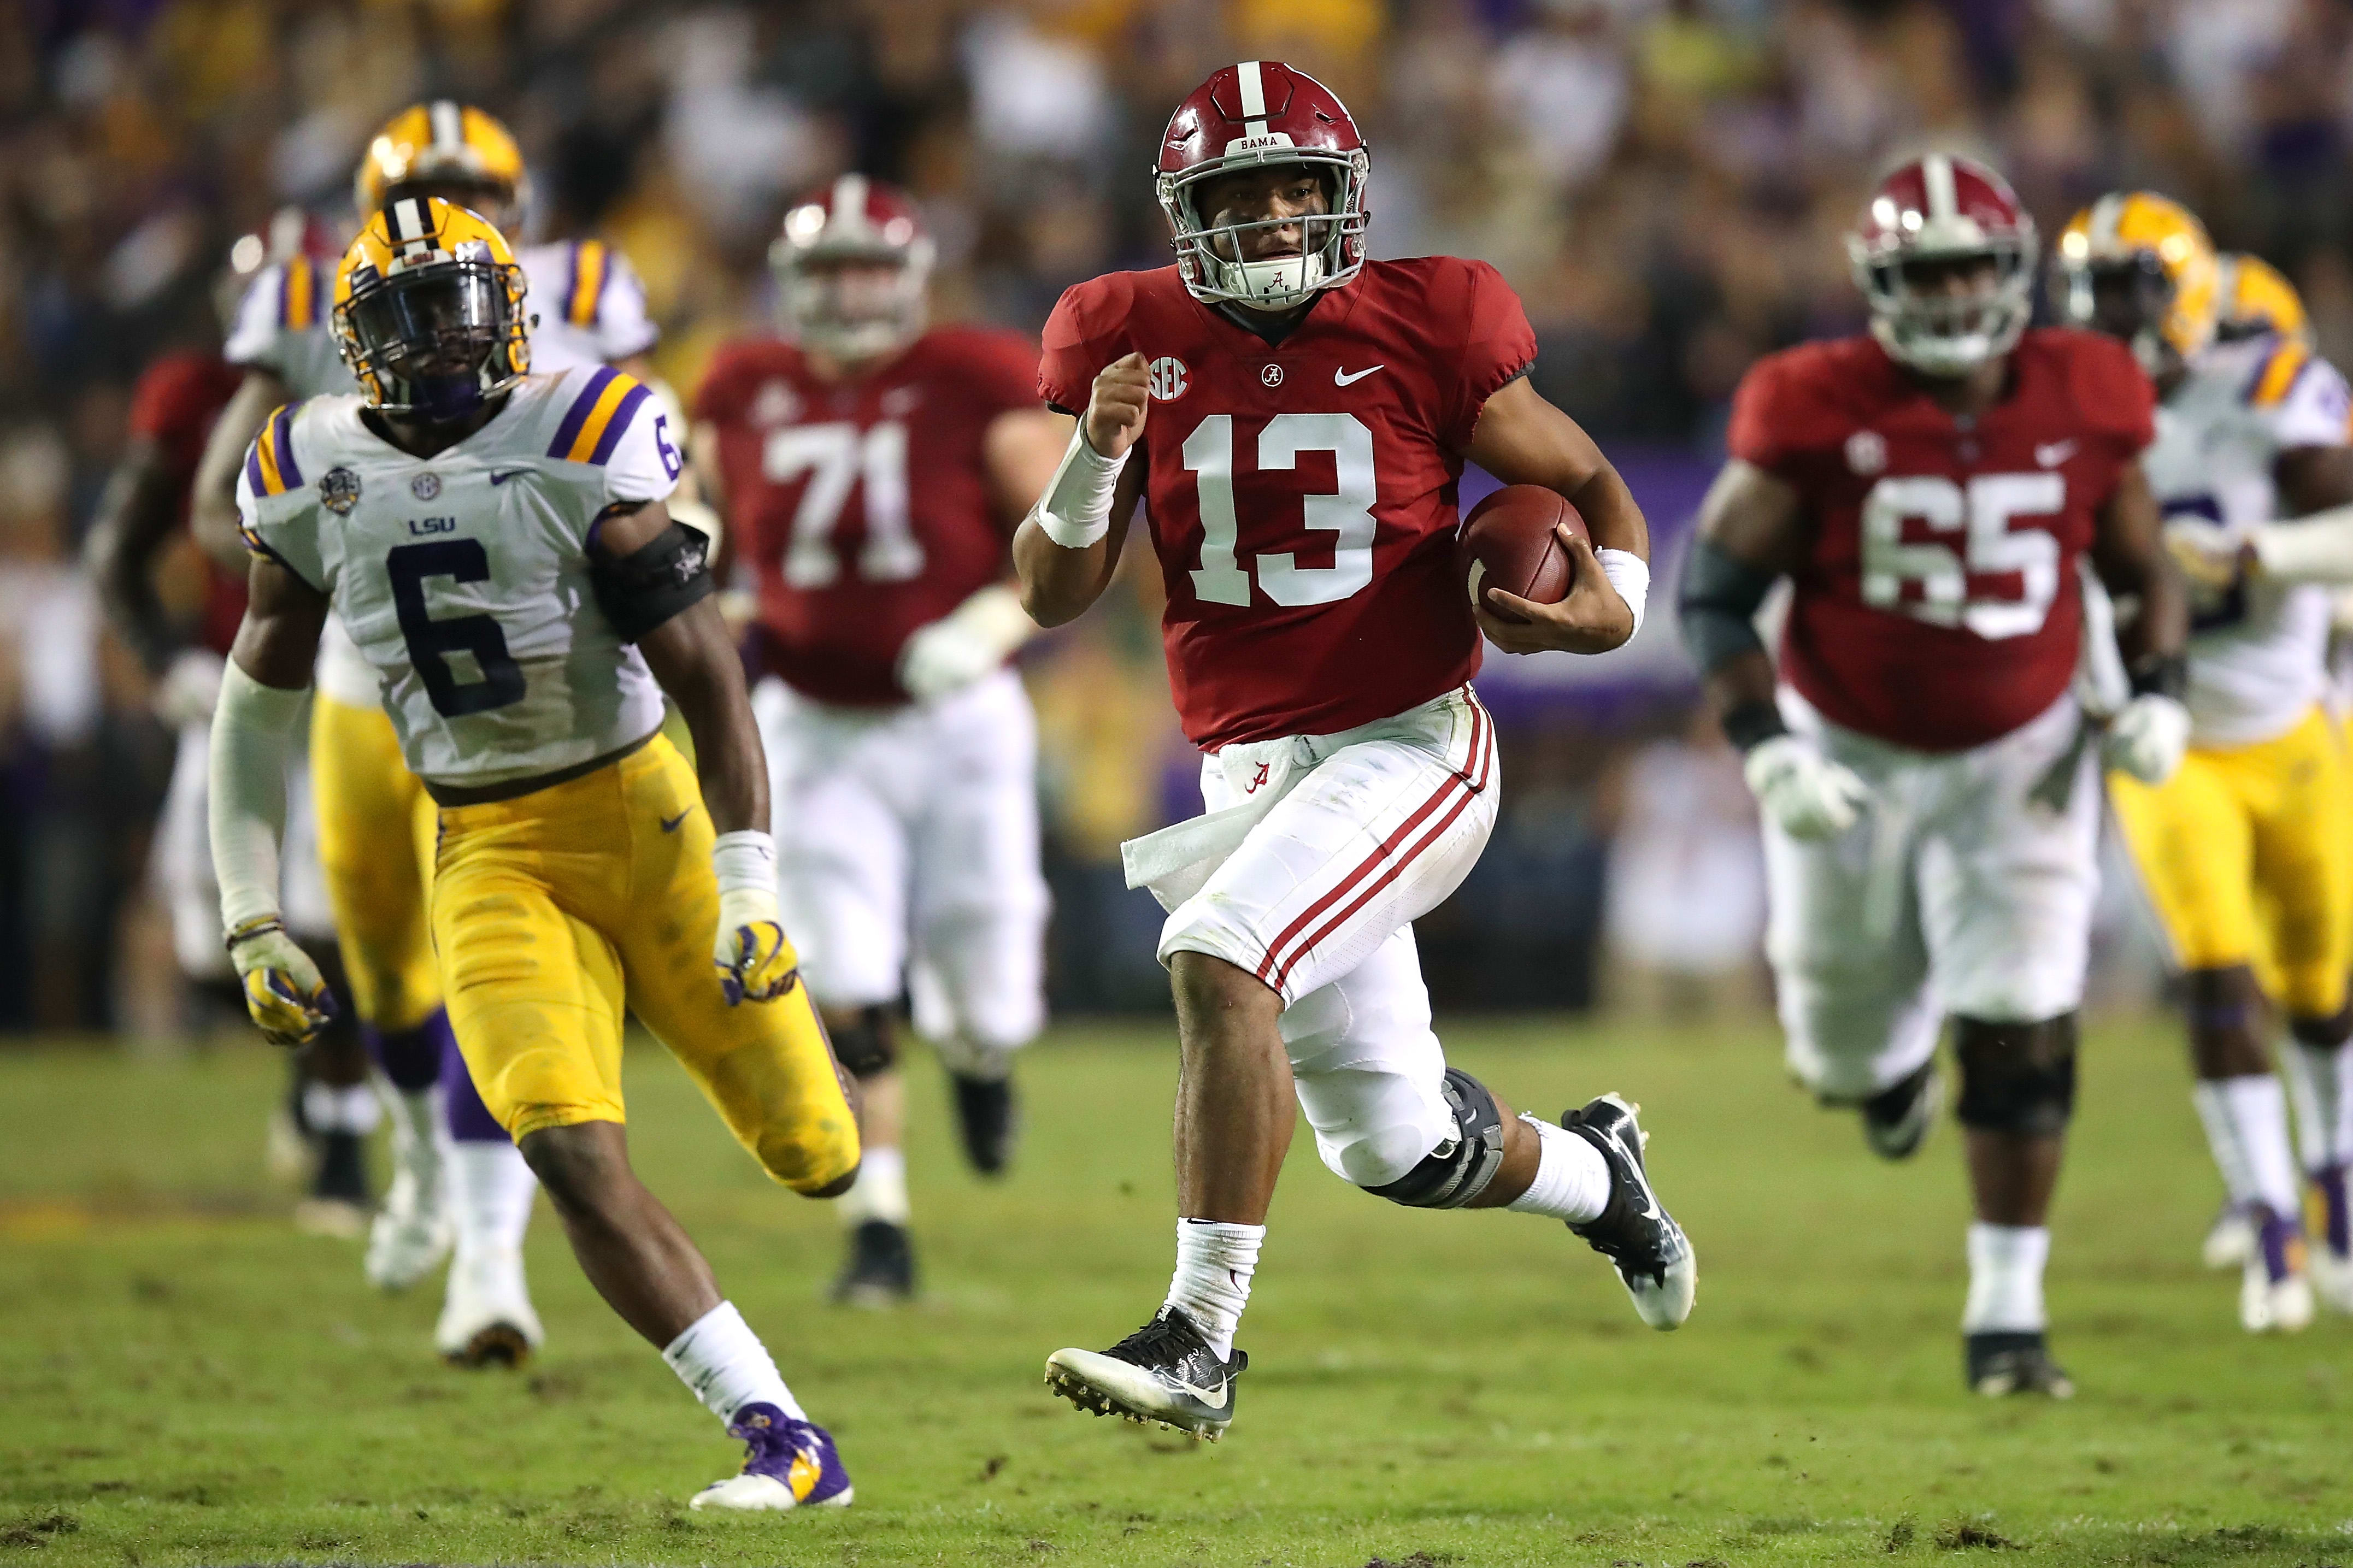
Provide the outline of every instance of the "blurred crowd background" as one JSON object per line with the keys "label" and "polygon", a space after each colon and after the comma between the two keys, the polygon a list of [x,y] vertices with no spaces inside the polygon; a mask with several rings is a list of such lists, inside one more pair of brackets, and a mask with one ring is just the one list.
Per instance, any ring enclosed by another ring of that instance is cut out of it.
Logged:
{"label": "blurred crowd background", "polygon": [[[1287,58],[1346,99],[1372,143],[1376,254],[1459,253],[1494,261],[1522,292],[1541,338],[1538,386],[1602,438],[1635,482],[1668,557],[1716,459],[1727,398],[1746,364],[1777,345],[1862,324],[1840,237],[1880,164],[1926,143],[1978,153],[2009,172],[2049,236],[2077,205],[2112,185],[2148,185],[2186,198],[2222,242],[2278,262],[2303,289],[2327,353],[2353,359],[2353,271],[2345,163],[2353,119],[2353,5],[2327,0],[787,0],[769,4],[585,0],[13,0],[0,11],[0,1029],[175,1027],[168,949],[146,877],[148,835],[170,758],[137,663],[107,635],[77,558],[97,500],[123,446],[129,388],[153,354],[218,342],[217,286],[230,245],[290,201],[348,223],[349,174],[367,133],[408,101],[456,95],[505,117],[530,153],[543,234],[603,234],[633,258],[665,333],[657,363],[685,392],[719,341],[765,321],[765,246],[789,195],[857,166],[910,186],[942,242],[938,309],[1035,331],[1066,284],[1167,258],[1146,171],[1169,109],[1212,68],[1239,58]],[[1442,1006],[1750,1005],[1762,909],[1753,826],[1734,759],[1693,716],[1693,687],[1661,615],[1634,651],[1602,661],[1493,659],[1481,683],[1505,725],[1505,821],[1470,887],[1420,927],[1425,960]],[[1028,661],[1045,726],[1058,1007],[1077,1010],[1165,1005],[1150,900],[1120,888],[1116,842],[1192,809],[1190,758],[1168,710],[1147,580]]]}

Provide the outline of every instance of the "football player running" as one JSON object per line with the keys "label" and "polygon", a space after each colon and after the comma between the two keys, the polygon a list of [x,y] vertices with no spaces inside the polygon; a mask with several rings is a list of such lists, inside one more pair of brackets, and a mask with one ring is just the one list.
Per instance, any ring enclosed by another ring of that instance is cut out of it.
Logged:
{"label": "football player running", "polygon": [[[1634,634],[1647,589],[1646,525],[1627,488],[1589,438],[1526,382],[1535,341],[1516,297],[1490,266],[1454,258],[1366,260],[1367,151],[1343,103],[1308,75],[1273,61],[1221,68],[1179,105],[1161,141],[1156,189],[1175,234],[1175,267],[1106,276],[1068,290],[1047,324],[1040,386],[1050,405],[1082,414],[1058,472],[1014,541],[1026,606],[1048,626],[1079,616],[1109,583],[1140,497],[1168,594],[1164,633],[1173,691],[1187,735],[1201,748],[1208,815],[1124,846],[1130,885],[1148,885],[1170,912],[1158,946],[1176,995],[1182,1060],[1175,1121],[1177,1266],[1165,1303],[1147,1324],[1104,1352],[1064,1348],[1049,1360],[1048,1383],[1077,1405],[1217,1437],[1230,1421],[1245,1355],[1234,1347],[1279,1170],[1301,1110],[1330,1170],[1377,1195],[1418,1208],[1506,1207],[1561,1221],[1611,1260],[1646,1323],[1672,1330],[1692,1310],[1696,1260],[1646,1177],[1634,1109],[1611,1094],[1550,1122],[1520,1114],[1441,1055],[1410,925],[1461,882],[1492,831],[1499,786],[1493,724],[1469,686],[1485,634],[1508,651],[1607,652]],[[1561,531],[1576,573],[1567,599],[1539,605],[1491,588],[1475,607],[1454,564],[1455,488],[1466,459],[1509,483],[1544,484],[1575,502],[1595,543]]]}
{"label": "football player running", "polygon": [[[2128,342],[2159,390],[2156,441],[2144,461],[2166,520],[2166,538],[2193,584],[2188,689],[2191,744],[2179,773],[2158,786],[2118,776],[2110,784],[2118,822],[2184,979],[2197,1106],[2231,1200],[2247,1231],[2239,1316],[2248,1331],[2298,1331],[2311,1321],[2315,1286],[2334,1308],[2353,1312],[2353,1258],[2348,1258],[2346,1162],[2353,1156],[2353,1009],[2348,1006],[2347,963],[2353,955],[2353,778],[2341,737],[2324,707],[2333,584],[2353,580],[2353,456],[2347,382],[2297,334],[2265,331],[2217,341],[2224,296],[2214,250],[2200,220],[2171,199],[2138,191],[2108,195],[2075,216],[2058,242],[2060,294],[2068,317]],[[2309,1174],[2324,1203],[2325,1244],[2306,1259],[2299,1182],[2282,1086],[2272,1067],[2273,1009],[2283,1015],[2314,1104],[2306,1119]],[[2234,296],[2249,273],[2234,266]]]}
{"label": "football player running", "polygon": [[[828,1434],[811,1423],[681,1227],[630,1172],[619,1079],[625,1010],[664,1041],[771,1177],[809,1196],[833,1196],[851,1183],[859,1156],[854,1115],[778,919],[765,767],[735,648],[713,601],[702,537],[670,520],[663,501],[683,468],[664,413],[635,379],[603,367],[528,376],[523,276],[494,226],[438,198],[399,197],[368,222],[338,271],[331,321],[361,395],[317,396],[271,415],[243,466],[237,500],[250,552],[249,605],[226,670],[213,733],[211,834],[229,946],[257,1023],[280,1041],[299,1041],[322,1023],[318,973],[281,932],[274,879],[285,766],[331,608],[381,682],[404,758],[439,809],[428,912],[451,1024],[474,1084],[547,1190],[589,1280],[750,1449],[744,1471],[696,1495],[694,1505],[764,1510],[850,1501],[849,1482]],[[696,744],[692,768],[661,733],[664,693],[678,705]]]}
{"label": "football player running", "polygon": [[[1803,345],[1761,360],[1736,394],[1727,463],[1706,498],[1679,595],[1683,635],[1761,804],[1770,903],[1768,946],[1791,1070],[1827,1105],[1858,1107],[1869,1146],[1890,1160],[1910,1156],[1926,1135],[1942,1096],[1934,1056],[1944,1016],[1951,1016],[1975,1217],[1967,1236],[1970,1282],[1962,1321],[1967,1384],[1980,1394],[2073,1393],[2047,1347],[2042,1278],[2050,1241],[2046,1220],[2074,1100],[2077,1016],[2086,966],[2100,796],[2072,682],[2088,634],[2079,560],[2139,605],[2122,643],[2131,689],[2100,742],[2110,765],[2159,782],[2178,765],[2189,723],[2179,700],[2184,592],[2164,562],[2158,514],[2138,456],[2151,438],[2151,390],[2128,353],[2095,333],[2028,327],[2037,256],[2034,226],[1999,174],[1965,158],[1933,153],[1899,166],[1873,193],[1848,243],[1855,278],[1871,304],[1871,334]],[[1776,578],[1794,585],[1778,674],[1752,619]]]}
{"label": "football player running", "polygon": [[1011,332],[925,325],[932,242],[905,194],[851,174],[790,207],[772,252],[786,340],[754,338],[721,349],[697,396],[695,457],[705,493],[733,514],[734,547],[756,583],[760,616],[751,634],[754,706],[769,758],[782,907],[838,1056],[860,1082],[862,1163],[857,1184],[839,1205],[851,1246],[835,1298],[872,1306],[905,1300],[914,1289],[893,1013],[903,988],[912,997],[914,1025],[948,1065],[965,1152],[983,1175],[1005,1169],[1014,1132],[1011,1058],[1042,1026],[1042,938],[1049,898],[1039,867],[1034,716],[1008,657],[1036,630],[1007,582],[1008,537],[1060,459],[1066,431],[1036,400],[1037,350]]}
{"label": "football player running", "polygon": [[[382,1071],[394,1127],[395,1178],[371,1233],[365,1272],[385,1289],[406,1289],[454,1251],[435,1336],[439,1352],[458,1365],[516,1364],[542,1342],[542,1329],[527,1290],[522,1251],[537,1184],[470,1081],[447,1022],[425,912],[433,828],[431,803],[406,767],[373,670],[331,616],[323,641],[310,745],[326,883],[362,1027]],[[198,481],[195,524],[218,553],[241,561],[233,495],[239,464],[269,411],[292,399],[354,390],[326,317],[327,275],[305,258],[267,270],[249,290],[225,353],[246,370],[246,382],[215,430]],[[403,110],[373,137],[355,177],[355,209],[364,219],[401,196],[438,196],[482,214],[504,232],[513,232],[530,202],[530,180],[517,143],[501,121],[477,108],[440,100]],[[610,363],[652,386],[642,357],[658,338],[636,276],[620,252],[595,239],[527,245],[517,255],[536,305],[533,363],[543,373]],[[709,532],[705,513],[673,495],[671,515]]]}

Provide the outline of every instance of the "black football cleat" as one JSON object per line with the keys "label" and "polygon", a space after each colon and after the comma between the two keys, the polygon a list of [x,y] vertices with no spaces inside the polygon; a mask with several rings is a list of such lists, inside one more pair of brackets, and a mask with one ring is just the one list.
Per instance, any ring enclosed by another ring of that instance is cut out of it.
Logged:
{"label": "black football cleat", "polygon": [[1896,1162],[1912,1156],[1925,1142],[1944,1101],[1943,1079],[1933,1058],[1910,1075],[1864,1101],[1861,1109],[1864,1135],[1871,1149],[1883,1159]]}
{"label": "black football cleat", "polygon": [[1008,1168],[1018,1131],[1018,1102],[1010,1074],[989,1078],[951,1072],[956,1115],[965,1152],[975,1171],[983,1176],[997,1176]]}
{"label": "black football cleat", "polygon": [[1237,1348],[1229,1359],[1220,1361],[1187,1314],[1176,1307],[1164,1306],[1152,1321],[1103,1353],[1071,1348],[1057,1351],[1048,1361],[1045,1380],[1050,1388],[1082,1409],[1142,1423],[1150,1422],[1212,1442],[1219,1438],[1229,1423],[1234,1410],[1234,1380],[1248,1367],[1248,1355]]}
{"label": "black football cleat", "polygon": [[2060,1400],[2073,1397],[2076,1388],[2066,1373],[2051,1359],[2043,1331],[1990,1331],[1965,1334],[1965,1376],[1970,1392],[1991,1398],[2017,1394],[2039,1394]]}
{"label": "black football cleat", "polygon": [[1570,1223],[1568,1229],[1611,1260],[1643,1321],[1656,1330],[1673,1330],[1690,1316],[1695,1293],[1696,1259],[1689,1240],[1660,1204],[1646,1173],[1642,1152],[1645,1137],[1636,1120],[1636,1109],[1615,1094],[1607,1094],[1563,1115],[1561,1126],[1590,1142],[1601,1152],[1611,1172],[1613,1191],[1602,1214],[1588,1223]]}
{"label": "black football cleat", "polygon": [[849,1253],[842,1271],[831,1288],[830,1298],[837,1304],[878,1309],[904,1304],[915,1295],[915,1267],[910,1233],[905,1226],[877,1219],[862,1222],[851,1233]]}

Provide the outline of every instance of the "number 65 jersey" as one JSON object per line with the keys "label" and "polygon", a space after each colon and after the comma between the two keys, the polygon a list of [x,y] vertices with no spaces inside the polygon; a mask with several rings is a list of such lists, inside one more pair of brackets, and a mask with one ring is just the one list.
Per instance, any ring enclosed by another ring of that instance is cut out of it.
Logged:
{"label": "number 65 jersey", "polygon": [[619,638],[593,594],[587,549],[597,520],[611,506],[663,499],[674,489],[681,464],[665,417],[638,382],[609,368],[587,365],[556,375],[527,376],[481,429],[429,458],[411,457],[364,425],[357,395],[319,396],[276,411],[248,452],[237,489],[245,542],[331,599],[366,662],[376,671],[410,771],[429,782],[477,787],[561,770],[632,745],[661,725],[663,698],[640,653]]}
{"label": "number 65 jersey", "polygon": [[1972,421],[1943,410],[1867,335],[1801,345],[1758,361],[1736,392],[1727,442],[1731,455],[1772,473],[1799,491],[1807,536],[1781,650],[1782,677],[1831,723],[1917,751],[1947,752],[1974,747],[2012,731],[2049,709],[2071,686],[2083,628],[2077,560],[2094,542],[2098,514],[2153,435],[2153,388],[2123,343],[2080,330],[2031,329],[2010,355],[2010,383],[2000,402]]}

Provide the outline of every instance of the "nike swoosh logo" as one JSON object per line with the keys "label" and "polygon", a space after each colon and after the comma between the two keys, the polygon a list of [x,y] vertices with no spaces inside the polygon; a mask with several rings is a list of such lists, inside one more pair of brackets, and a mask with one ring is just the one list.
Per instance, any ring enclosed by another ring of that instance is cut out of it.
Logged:
{"label": "nike swoosh logo", "polygon": [[1210,1393],[1172,1373],[1169,1379],[1177,1388],[1191,1395],[1212,1409],[1223,1409],[1230,1400],[1231,1379],[1222,1380],[1213,1398]]}
{"label": "nike swoosh logo", "polygon": [[1345,387],[1384,368],[1384,363],[1353,374],[1335,367],[1335,385],[1340,387]]}
{"label": "nike swoosh logo", "polygon": [[2037,464],[2045,468],[2054,468],[2065,462],[2077,449],[2079,441],[2073,439],[2036,446],[2035,454]]}
{"label": "nike swoosh logo", "polygon": [[489,475],[489,483],[494,487],[501,484],[512,479],[529,473],[530,469],[514,469],[506,471],[492,470]]}
{"label": "nike swoosh logo", "polygon": [[679,813],[676,816],[662,818],[660,825],[663,832],[668,833],[676,831],[687,817],[691,815],[693,807],[690,807]]}

